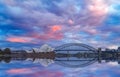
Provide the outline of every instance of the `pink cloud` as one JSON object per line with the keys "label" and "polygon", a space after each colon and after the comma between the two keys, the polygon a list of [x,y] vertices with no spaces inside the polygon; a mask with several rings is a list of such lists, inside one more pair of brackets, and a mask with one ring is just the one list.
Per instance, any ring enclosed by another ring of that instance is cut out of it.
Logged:
{"label": "pink cloud", "polygon": [[[100,25],[105,19],[108,13],[108,9],[109,11],[108,7],[109,7],[107,3],[106,4],[105,0],[90,0],[85,2],[87,2],[87,10],[86,8],[87,12],[86,16],[83,17],[86,17],[85,20],[81,21],[84,23],[82,24],[86,23],[86,25],[95,26],[100,26]],[[88,14],[88,15],[87,16],[87,14]]]}
{"label": "pink cloud", "polygon": [[74,21],[70,19],[69,18],[68,22],[70,25],[74,24]]}
{"label": "pink cloud", "polygon": [[61,40],[63,38],[62,27],[62,25],[54,25],[50,27],[47,28],[50,28],[46,30],[42,33],[37,33],[35,32],[36,33],[31,33],[30,37],[41,40],[50,40],[48,39]]}
{"label": "pink cloud", "polygon": [[33,32],[29,32],[31,33],[25,37],[23,36],[9,36],[6,40],[10,42],[14,42],[23,43],[34,43],[35,44],[39,42],[37,41],[46,40],[44,41],[49,41],[50,39],[57,40],[61,40],[63,37],[62,29],[62,25],[54,25],[49,27],[48,25],[48,28],[45,29],[48,29],[43,31],[45,32],[41,33],[35,31],[36,32],[31,31]]}
{"label": "pink cloud", "polygon": [[90,10],[93,14],[93,15],[97,16],[101,16],[102,14],[102,16],[107,14],[108,10],[108,6],[105,2],[104,0],[90,0],[91,2],[88,6],[89,12]]}
{"label": "pink cloud", "polygon": [[59,40],[63,38],[63,34],[61,33],[55,33],[51,32],[47,32],[43,34],[34,33],[30,36],[32,37],[40,40],[51,40],[49,39]]}
{"label": "pink cloud", "polygon": [[32,39],[27,37],[8,37],[6,40],[10,42],[14,42],[27,43],[31,43],[32,41]]}
{"label": "pink cloud", "polygon": [[53,25],[51,29],[53,32],[60,31],[62,29],[61,26],[62,25]]}
{"label": "pink cloud", "polygon": [[86,6],[82,11],[80,14],[81,16],[78,15],[75,19],[76,24],[75,22],[75,24],[80,25],[83,27],[88,26],[90,27],[94,27],[101,26],[103,22],[108,14],[109,6],[105,1],[106,0],[85,0]]}

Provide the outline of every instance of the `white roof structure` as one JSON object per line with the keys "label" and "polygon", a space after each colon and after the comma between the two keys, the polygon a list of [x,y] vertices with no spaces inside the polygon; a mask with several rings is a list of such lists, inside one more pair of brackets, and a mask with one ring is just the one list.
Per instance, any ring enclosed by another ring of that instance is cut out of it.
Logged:
{"label": "white roof structure", "polygon": [[[55,49],[51,47],[46,44],[44,45],[39,48],[34,48],[32,49],[36,52],[50,52],[54,50]],[[55,60],[49,59],[35,59],[33,63],[39,63],[44,66],[46,67],[47,66],[55,62],[53,61]],[[30,60],[34,60],[32,58],[28,58],[27,61]],[[29,53],[34,52],[32,51],[28,51],[27,49],[28,54]]]}

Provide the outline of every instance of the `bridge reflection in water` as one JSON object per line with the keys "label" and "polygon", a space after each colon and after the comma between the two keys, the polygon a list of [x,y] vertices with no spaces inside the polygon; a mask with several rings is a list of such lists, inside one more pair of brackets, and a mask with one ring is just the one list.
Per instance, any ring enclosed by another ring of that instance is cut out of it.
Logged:
{"label": "bridge reflection in water", "polygon": [[6,63],[10,63],[10,61],[15,61],[13,60],[21,61],[25,61],[32,60],[34,62],[38,62],[45,66],[49,66],[48,65],[55,62],[56,63],[63,66],[68,67],[72,67],[76,68],[80,67],[84,67],[94,63],[97,62],[101,63],[103,60],[107,62],[114,61],[118,61],[116,62],[120,63],[120,48],[116,49],[107,49],[103,51],[102,49],[101,51],[101,48],[96,49],[90,46],[84,44],[78,43],[68,43],[70,44],[65,44],[55,48],[51,48],[50,46],[46,45],[44,45],[40,48],[32,48],[34,49],[30,51],[26,50],[20,50],[12,51],[8,48],[4,49],[5,50],[0,50],[0,61],[5,61]]}

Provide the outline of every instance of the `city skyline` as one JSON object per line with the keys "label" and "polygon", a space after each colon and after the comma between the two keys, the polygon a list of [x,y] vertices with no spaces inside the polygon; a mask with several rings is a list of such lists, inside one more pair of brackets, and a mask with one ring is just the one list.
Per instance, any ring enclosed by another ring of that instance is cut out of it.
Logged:
{"label": "city skyline", "polygon": [[107,48],[103,50],[102,48],[95,48],[85,44],[79,43],[68,43],[57,47],[58,48],[53,48],[50,46],[46,44],[43,45],[39,48],[34,48],[31,50],[12,50],[9,48],[7,48],[3,50],[0,49],[0,59],[1,63],[3,61],[7,63],[9,63],[13,61],[32,61],[34,63],[38,63],[46,67],[50,65],[51,64],[55,63],[65,67],[74,68],[82,68],[90,65],[97,62],[99,63],[103,63],[104,60],[106,63],[111,62],[118,62],[116,63],[120,64],[120,47],[117,48],[119,49],[109,49]]}

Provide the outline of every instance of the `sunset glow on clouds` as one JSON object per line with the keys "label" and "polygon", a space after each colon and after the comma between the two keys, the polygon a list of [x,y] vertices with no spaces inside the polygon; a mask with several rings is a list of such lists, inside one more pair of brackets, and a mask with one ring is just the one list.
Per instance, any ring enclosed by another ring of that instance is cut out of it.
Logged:
{"label": "sunset glow on clouds", "polygon": [[[10,47],[13,48],[20,48],[18,49],[27,48],[39,47],[43,44],[49,44],[54,47],[54,46],[58,46],[62,44],[74,42],[77,43],[82,43],[90,45],[94,47],[100,47],[117,48],[120,44],[120,1],[118,0],[0,0],[0,48]],[[104,70],[97,70],[104,67],[98,67],[95,73],[91,72],[92,73],[88,73],[85,71],[89,71],[93,68],[90,69],[81,71],[80,69],[74,69],[74,71],[73,72],[61,67],[60,71],[54,72],[49,71],[45,74],[51,74],[52,72],[52,77],[64,77],[64,75],[67,77],[79,77],[81,74],[81,77],[96,77],[100,77],[104,75],[107,77],[119,77],[118,68],[120,67],[116,66],[113,68],[112,63],[110,64],[110,68],[114,69],[115,70],[111,72],[109,68],[105,68]],[[14,73],[18,71],[18,72],[27,70],[29,69],[26,69],[27,65],[26,64],[25,69],[11,69],[7,70],[7,73],[11,74],[11,70]],[[44,71],[38,70],[40,71],[34,72],[32,71],[31,77],[38,76],[40,72],[40,74],[44,74],[43,72]],[[0,74],[1,77],[7,77],[6,75]],[[56,67],[51,67],[52,71],[54,68],[59,69]],[[17,77],[17,76],[12,74],[11,77]],[[26,77],[26,75],[22,75],[21,77]],[[110,76],[108,75],[109,71],[111,73]],[[71,73],[70,76],[67,72]],[[6,65],[2,66],[6,68]],[[58,73],[61,76],[57,76]],[[100,74],[100,76],[97,76],[97,74]],[[75,70],[79,70],[75,72],[74,73]],[[96,69],[97,65],[95,68]]]}
{"label": "sunset glow on clouds", "polygon": [[6,39],[8,40],[6,41],[13,42],[17,42],[20,43],[18,42],[25,43],[30,43],[31,41],[31,39],[23,37],[11,37]]}
{"label": "sunset glow on clouds", "polygon": [[61,26],[55,25],[53,26],[51,27],[53,28],[51,28],[53,32],[60,31],[61,30]]}
{"label": "sunset glow on clouds", "polygon": [[106,15],[109,9],[107,8],[109,7],[107,3],[106,4],[105,0],[90,0],[91,2],[89,6],[88,5],[88,9],[92,12],[93,12],[93,15],[100,16]]}
{"label": "sunset glow on clouds", "polygon": [[[84,0],[83,2],[74,0],[67,0],[65,1],[61,0],[47,1],[49,0],[25,1],[20,0],[18,1],[12,0],[6,1],[8,0],[1,0],[0,3],[0,22],[0,26],[1,42],[3,42],[2,46],[6,47],[5,46],[8,40],[9,44],[13,44],[9,42],[13,42],[22,43],[24,44],[21,46],[26,46],[25,43],[34,43],[42,45],[40,44],[46,43],[54,45],[54,43],[59,42],[57,43],[76,42],[83,43],[96,45],[97,46],[101,46],[100,42],[104,42],[104,46],[107,46],[107,44],[111,45],[118,45],[120,44],[116,41],[118,40],[114,41],[112,40],[119,39],[119,21],[118,21],[120,17],[119,14],[119,9],[120,3],[118,2],[117,4],[117,0],[113,1],[114,0]],[[74,34],[74,38],[70,37],[69,33],[70,34]],[[96,40],[96,44],[92,42]],[[114,36],[115,34],[115,38],[111,38]]]}

